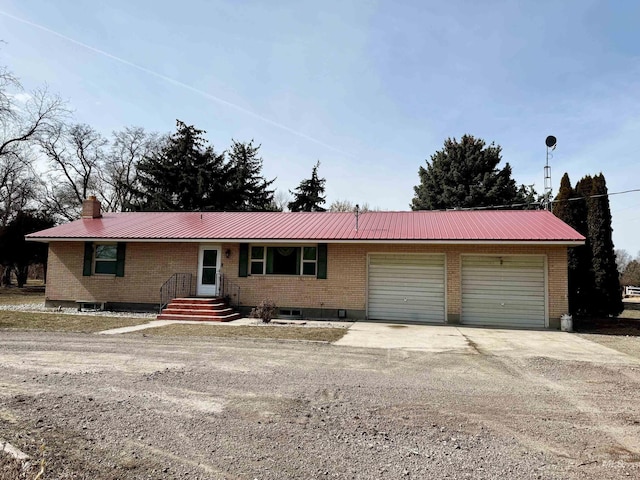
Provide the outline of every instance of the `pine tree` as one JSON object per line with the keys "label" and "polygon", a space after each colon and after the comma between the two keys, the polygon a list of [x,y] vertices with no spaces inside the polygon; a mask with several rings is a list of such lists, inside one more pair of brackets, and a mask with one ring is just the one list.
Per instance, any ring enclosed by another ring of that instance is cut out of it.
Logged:
{"label": "pine tree", "polygon": [[325,202],[325,198],[323,195],[325,191],[325,186],[326,178],[318,178],[318,169],[321,163],[318,161],[315,165],[312,170],[311,178],[302,180],[299,185],[295,190],[290,192],[293,196],[293,200],[288,203],[289,210],[293,212],[299,212],[303,211],[310,212],[323,212],[327,210],[322,206]]}
{"label": "pine tree", "polygon": [[612,220],[607,192],[606,181],[603,175],[599,174],[592,179],[591,195],[587,202],[588,209],[587,218],[587,225],[591,248],[594,279],[594,289],[595,295],[593,313],[601,315],[619,315],[623,309],[619,279],[619,273],[617,267],[613,242],[611,222]]}
{"label": "pine tree", "polygon": [[139,209],[155,211],[177,210],[181,211],[210,210],[218,209],[224,196],[225,182],[228,174],[223,154],[216,154],[203,136],[205,132],[177,120],[177,130],[160,149],[143,158],[138,165],[137,205]]}
{"label": "pine tree", "polygon": [[519,192],[515,182],[511,177],[511,166],[507,163],[500,171],[497,167],[501,160],[501,147],[493,144],[487,146],[484,140],[475,138],[470,135],[463,135],[459,141],[450,138],[445,141],[444,148],[431,156],[431,162],[427,161],[427,169],[421,166],[419,170],[420,184],[414,187],[415,194],[410,207],[414,210],[463,208],[499,206],[521,203],[525,201],[525,192]]}
{"label": "pine tree", "polygon": [[258,154],[261,145],[254,146],[252,139],[248,144],[232,140],[232,147],[228,154],[229,162],[229,174],[227,199],[224,209],[234,211],[272,211],[276,209],[274,198],[274,189],[269,188],[276,179],[266,180],[262,175],[263,160]]}

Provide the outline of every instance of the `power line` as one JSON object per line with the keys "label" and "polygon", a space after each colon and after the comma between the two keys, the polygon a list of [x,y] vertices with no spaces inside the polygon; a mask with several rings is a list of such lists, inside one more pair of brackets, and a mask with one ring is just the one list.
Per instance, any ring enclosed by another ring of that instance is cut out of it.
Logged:
{"label": "power line", "polygon": [[569,202],[572,201],[576,201],[591,198],[599,198],[609,196],[618,195],[636,192],[640,192],[640,188],[634,189],[617,192],[602,194],[591,195],[582,197],[577,197],[561,200],[554,200],[550,203],[559,203],[565,201]]}
{"label": "power line", "polygon": [[[475,207],[465,207],[450,209],[446,209],[449,210],[469,211],[478,210],[489,210],[504,209],[524,207],[541,207],[544,205],[540,200],[535,202],[523,203],[487,206]],[[640,188],[636,189],[632,189],[618,192],[614,192],[603,194],[597,194],[593,195],[576,197],[567,199],[559,200],[555,199],[550,201],[551,204],[556,203],[578,201],[593,198],[598,198],[631,193],[640,192]]]}

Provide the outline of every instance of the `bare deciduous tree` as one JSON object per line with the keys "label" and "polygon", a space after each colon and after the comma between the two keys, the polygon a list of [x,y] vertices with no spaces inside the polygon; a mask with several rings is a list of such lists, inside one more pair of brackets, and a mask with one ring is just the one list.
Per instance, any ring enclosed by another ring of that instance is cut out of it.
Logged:
{"label": "bare deciduous tree", "polygon": [[30,93],[25,92],[18,79],[4,67],[0,67],[0,227],[5,225],[34,198],[36,188],[39,183],[33,167],[33,148],[35,143],[56,123],[66,116],[68,112],[65,104],[59,97],[50,95],[46,88]]}
{"label": "bare deciduous tree", "polygon": [[24,210],[35,197],[38,183],[38,178],[28,162],[23,160],[28,157],[28,153],[21,154],[16,157],[8,156],[0,157],[0,227],[6,226],[20,211]]}
{"label": "bare deciduous tree", "polygon": [[45,203],[51,212],[67,220],[72,220],[78,217],[83,200],[87,198],[90,193],[100,195],[102,190],[100,183],[104,166],[106,139],[90,126],[82,124],[67,125],[59,121],[49,129],[47,133],[38,141],[42,151],[46,156],[51,168],[47,173],[45,178],[46,188],[46,196]]}
{"label": "bare deciduous tree", "polygon": [[291,194],[286,190],[276,190],[273,201],[275,210],[280,211],[288,211],[287,205],[292,199]]}
{"label": "bare deciduous tree", "polygon": [[[356,208],[356,204],[348,200],[336,200],[330,205],[329,212],[354,212]],[[364,203],[358,206],[359,208],[359,212],[363,213],[371,211],[380,211],[380,207],[370,207],[368,203]]]}
{"label": "bare deciduous tree", "polygon": [[105,159],[104,166],[101,172],[101,178],[104,189],[101,195],[105,209],[112,211],[125,211],[130,210],[138,178],[137,169],[139,161],[160,148],[163,142],[164,138],[155,133],[148,133],[141,127],[127,127],[123,130],[113,132],[113,138],[110,152]]}

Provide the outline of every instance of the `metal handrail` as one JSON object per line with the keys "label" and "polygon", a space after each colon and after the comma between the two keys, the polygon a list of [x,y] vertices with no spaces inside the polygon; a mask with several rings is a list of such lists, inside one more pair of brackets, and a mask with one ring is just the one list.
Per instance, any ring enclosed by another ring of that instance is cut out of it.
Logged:
{"label": "metal handrail", "polygon": [[160,312],[166,307],[171,300],[183,296],[192,296],[193,280],[193,275],[190,273],[174,273],[160,288]]}
{"label": "metal handrail", "polygon": [[220,292],[221,296],[227,300],[229,306],[236,308],[240,307],[240,287],[229,279],[222,273],[219,274],[220,284]]}

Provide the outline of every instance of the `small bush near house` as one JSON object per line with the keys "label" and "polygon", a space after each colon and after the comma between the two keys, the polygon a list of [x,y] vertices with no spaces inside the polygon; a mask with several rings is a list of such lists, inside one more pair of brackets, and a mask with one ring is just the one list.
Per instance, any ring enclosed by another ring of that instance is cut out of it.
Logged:
{"label": "small bush near house", "polygon": [[278,308],[274,301],[269,299],[265,299],[258,304],[252,311],[250,316],[253,318],[257,318],[261,319],[263,323],[269,323],[273,319],[277,312]]}

